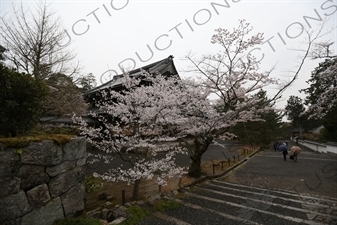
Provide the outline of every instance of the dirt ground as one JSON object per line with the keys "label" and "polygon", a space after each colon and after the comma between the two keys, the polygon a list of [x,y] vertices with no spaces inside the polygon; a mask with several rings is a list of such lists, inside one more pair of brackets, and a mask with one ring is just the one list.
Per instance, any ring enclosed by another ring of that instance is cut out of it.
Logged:
{"label": "dirt ground", "polygon": [[[85,210],[89,211],[100,207],[107,202],[105,196],[112,196],[110,202],[112,203],[111,206],[120,205],[122,204],[122,190],[125,190],[125,194],[126,202],[132,201],[133,184],[129,185],[124,182],[107,182],[103,180],[97,180],[98,188],[97,188],[91,192],[86,194],[86,201]],[[196,181],[195,178],[188,177],[187,174],[181,178],[176,178],[166,179],[167,185],[161,187],[160,192],[165,193],[171,192],[190,185]],[[159,192],[159,187],[154,180],[141,180],[140,186],[139,197],[140,200],[145,200],[146,198]],[[225,162],[222,168],[222,162],[215,162],[214,171],[216,173],[213,173],[213,162],[207,162],[202,164],[202,171],[203,175],[219,174],[223,172],[229,167]]]}

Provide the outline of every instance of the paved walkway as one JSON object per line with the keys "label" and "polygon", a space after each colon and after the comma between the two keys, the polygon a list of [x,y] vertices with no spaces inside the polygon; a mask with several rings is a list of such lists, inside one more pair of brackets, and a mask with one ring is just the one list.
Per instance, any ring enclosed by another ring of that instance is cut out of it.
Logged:
{"label": "paved walkway", "polygon": [[[291,160],[290,161],[288,153],[287,161],[284,161],[282,153],[271,150],[269,151],[262,151],[249,160],[241,167],[235,170],[227,176],[227,181],[248,185],[250,185],[267,188],[276,188],[289,191],[294,191],[298,193],[305,193],[315,195],[325,196],[337,198],[337,155],[321,153],[317,153],[305,147],[301,146],[303,151],[298,157],[297,163]],[[294,144],[289,142],[290,147]]]}
{"label": "paved walkway", "polygon": [[186,197],[179,200],[184,204],[181,208],[168,211],[164,214],[157,212],[140,224],[164,224],[200,225],[211,224],[296,224],[337,224],[337,156],[316,153],[302,146],[303,152],[298,156],[298,161],[294,162],[287,157],[287,161],[283,160],[282,153],[271,150],[260,152],[250,158],[246,158],[246,161],[225,176],[183,189]]}

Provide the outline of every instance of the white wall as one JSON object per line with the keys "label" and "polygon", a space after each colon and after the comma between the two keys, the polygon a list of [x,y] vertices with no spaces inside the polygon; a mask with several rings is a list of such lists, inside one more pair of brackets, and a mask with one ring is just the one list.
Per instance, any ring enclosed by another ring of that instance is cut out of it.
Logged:
{"label": "white wall", "polygon": [[322,153],[332,153],[337,154],[337,145],[330,145],[329,143],[325,144],[311,141],[307,141],[299,140],[299,144],[300,144],[309,148],[315,151]]}

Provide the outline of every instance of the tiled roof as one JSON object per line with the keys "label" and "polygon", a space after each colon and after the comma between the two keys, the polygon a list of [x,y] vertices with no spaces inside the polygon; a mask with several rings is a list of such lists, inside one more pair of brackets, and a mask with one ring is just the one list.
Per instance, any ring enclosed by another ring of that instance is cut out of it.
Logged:
{"label": "tiled roof", "polygon": [[[142,70],[144,70],[150,73],[151,74],[161,74],[169,76],[173,75],[177,75],[178,73],[173,62],[173,56],[169,56],[169,57],[143,67],[130,71],[129,74],[130,77],[139,78],[142,74]],[[84,95],[89,95],[110,88],[114,89],[122,86],[125,80],[125,77],[121,74],[113,77],[113,79],[99,86],[85,92]]]}

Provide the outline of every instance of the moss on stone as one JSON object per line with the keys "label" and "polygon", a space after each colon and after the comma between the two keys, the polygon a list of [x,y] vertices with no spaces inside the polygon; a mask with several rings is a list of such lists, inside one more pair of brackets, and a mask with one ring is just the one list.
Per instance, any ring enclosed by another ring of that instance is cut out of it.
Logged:
{"label": "moss on stone", "polygon": [[54,134],[49,135],[26,136],[22,136],[6,138],[0,138],[0,142],[3,146],[0,150],[5,149],[10,147],[17,148],[21,148],[26,147],[32,142],[40,142],[46,140],[51,140],[53,141],[60,146],[65,144],[69,142],[71,138],[77,137],[74,135]]}

